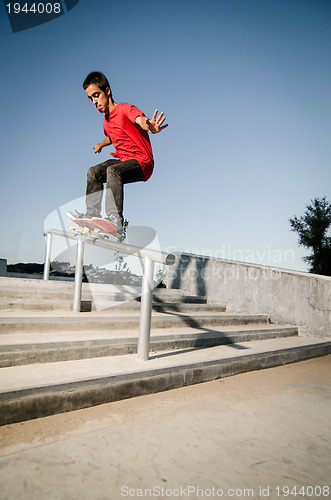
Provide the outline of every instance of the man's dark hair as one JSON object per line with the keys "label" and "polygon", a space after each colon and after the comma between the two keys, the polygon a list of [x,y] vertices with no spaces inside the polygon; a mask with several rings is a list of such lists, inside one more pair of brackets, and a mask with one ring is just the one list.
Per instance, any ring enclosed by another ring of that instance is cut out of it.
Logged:
{"label": "man's dark hair", "polygon": [[86,91],[86,89],[89,85],[94,84],[98,86],[105,94],[108,87],[110,90],[110,97],[113,101],[111,88],[109,83],[108,80],[105,75],[101,72],[99,72],[95,71],[88,74],[83,83],[83,87]]}

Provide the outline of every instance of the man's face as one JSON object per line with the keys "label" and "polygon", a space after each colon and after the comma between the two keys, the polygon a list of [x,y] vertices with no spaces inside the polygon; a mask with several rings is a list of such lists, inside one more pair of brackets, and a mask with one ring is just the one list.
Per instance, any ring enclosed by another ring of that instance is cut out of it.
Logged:
{"label": "man's face", "polygon": [[[91,84],[86,88],[86,92],[89,98],[98,110],[100,113],[104,113],[108,110],[109,100],[109,95],[105,94],[96,84]],[[109,92],[110,94],[110,89]]]}

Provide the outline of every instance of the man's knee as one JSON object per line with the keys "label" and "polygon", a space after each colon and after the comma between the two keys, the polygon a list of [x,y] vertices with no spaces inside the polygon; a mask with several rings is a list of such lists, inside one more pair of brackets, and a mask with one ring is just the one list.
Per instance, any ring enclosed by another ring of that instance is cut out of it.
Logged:
{"label": "man's knee", "polygon": [[118,169],[118,165],[109,165],[107,169],[107,178],[108,180],[112,179],[116,179],[117,180],[121,178],[121,172],[119,167]]}
{"label": "man's knee", "polygon": [[92,181],[97,179],[97,176],[98,170],[97,166],[94,166],[90,167],[87,173],[87,177],[88,181]]}

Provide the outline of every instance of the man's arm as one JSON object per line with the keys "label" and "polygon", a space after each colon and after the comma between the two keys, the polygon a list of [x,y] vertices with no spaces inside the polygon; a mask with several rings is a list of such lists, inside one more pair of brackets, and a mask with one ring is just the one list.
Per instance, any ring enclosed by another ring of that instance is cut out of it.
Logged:
{"label": "man's arm", "polygon": [[162,130],[168,126],[168,124],[163,125],[164,122],[166,118],[163,112],[158,116],[157,117],[158,110],[156,109],[151,120],[148,118],[144,116],[138,116],[135,121],[143,130],[148,131],[154,134],[158,133]]}
{"label": "man's arm", "polygon": [[104,140],[100,143],[95,144],[93,147],[93,148],[95,151],[95,153],[99,153],[101,152],[103,147],[107,146],[112,144],[111,138],[107,136],[106,136]]}

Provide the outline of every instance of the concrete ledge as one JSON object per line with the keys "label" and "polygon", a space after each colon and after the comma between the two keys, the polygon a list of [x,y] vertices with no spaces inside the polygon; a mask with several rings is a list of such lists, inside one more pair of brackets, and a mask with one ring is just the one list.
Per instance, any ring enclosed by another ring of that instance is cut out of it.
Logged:
{"label": "concrete ledge", "polygon": [[[35,363],[48,363],[62,361],[85,359],[99,357],[116,356],[137,353],[137,347],[138,341],[137,337],[126,337],[97,338],[84,340],[84,336],[78,335],[78,339],[65,340],[59,336],[57,342],[43,341],[35,335],[32,337],[40,342],[23,343],[25,334],[20,336],[22,340],[22,344],[8,344],[0,346],[0,367],[18,366]],[[186,333],[177,333],[163,335],[152,333],[150,347],[150,352],[189,349],[200,349],[219,345],[234,344],[244,342],[289,337],[298,335],[297,327],[273,327],[269,324],[268,327],[251,327],[244,329],[223,329],[223,331],[206,331]]]}
{"label": "concrete ledge", "polygon": [[298,325],[302,334],[317,337],[331,337],[331,277],[317,275],[269,267],[185,254],[180,254],[177,261],[176,265],[168,269],[168,284],[169,288],[179,289],[184,288],[194,294],[206,296],[209,302],[227,303],[227,311],[235,311],[239,313],[263,313],[268,312],[273,323]]}
{"label": "concrete ledge", "polygon": [[[69,411],[146,394],[158,392],[230,376],[249,371],[268,368],[300,361],[314,357],[322,356],[331,353],[331,341],[318,341],[314,343],[306,339],[293,339],[289,345],[289,339],[285,339],[277,349],[273,343],[267,350],[256,343],[250,354],[245,354],[240,350],[234,355],[219,357],[219,347],[193,353],[187,353],[175,363],[158,359],[158,369],[154,363],[139,362],[130,359],[129,363],[134,365],[130,373],[115,373],[90,379],[87,374],[85,379],[75,380],[59,383],[49,383],[44,382],[34,387],[21,389],[12,384],[13,389],[2,392],[0,396],[0,425],[2,425]],[[19,370],[19,368],[2,370]]]}
{"label": "concrete ledge", "polygon": [[[139,328],[140,316],[123,312],[121,317],[117,311],[118,316],[110,315],[84,317],[78,316],[65,316],[59,317],[50,315],[42,317],[25,316],[7,317],[3,315],[0,319],[0,332],[5,334],[17,332],[42,332],[49,333],[61,331],[84,331],[88,330],[101,331],[110,331],[131,329],[135,329]],[[155,313],[152,318],[151,323],[152,328],[172,328],[186,326],[186,327],[201,328],[231,325],[268,324],[268,315],[264,314],[235,314],[220,312],[219,314],[213,313],[202,315],[203,314],[163,313]]]}

